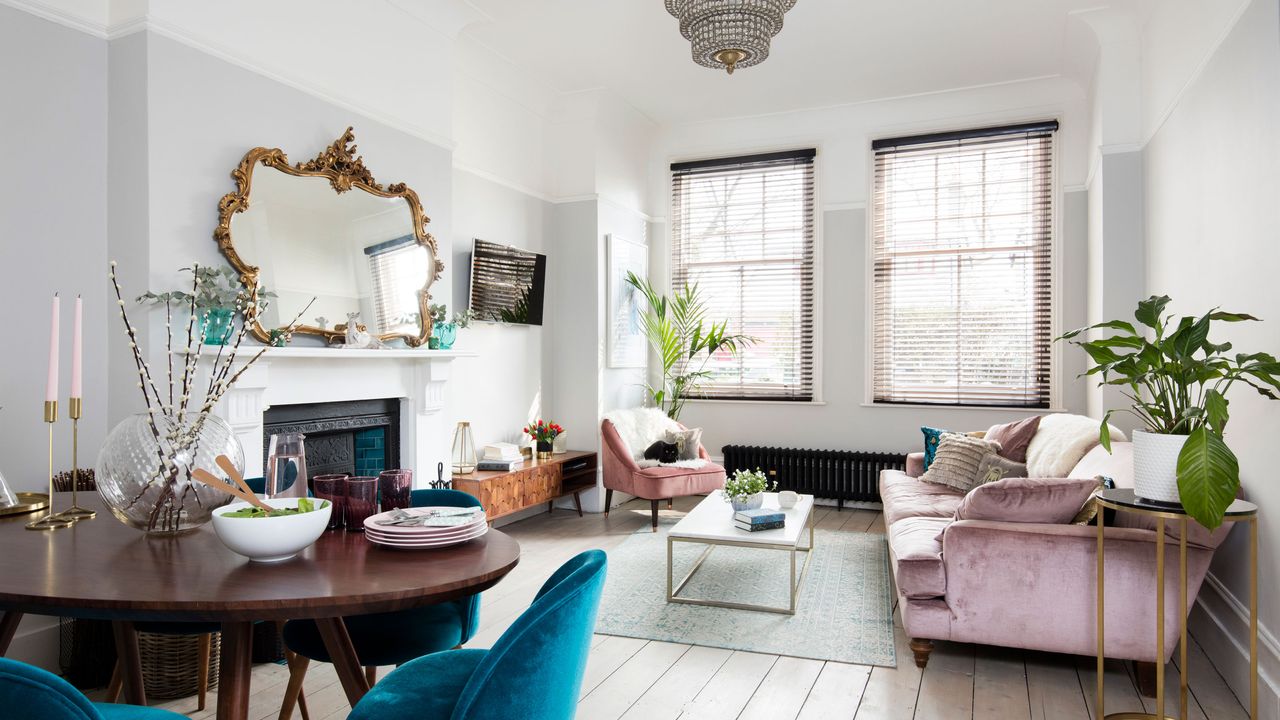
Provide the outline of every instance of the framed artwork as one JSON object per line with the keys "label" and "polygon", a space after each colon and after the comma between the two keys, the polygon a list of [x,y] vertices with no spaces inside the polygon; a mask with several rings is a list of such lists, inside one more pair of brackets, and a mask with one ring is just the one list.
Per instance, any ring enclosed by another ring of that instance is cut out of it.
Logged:
{"label": "framed artwork", "polygon": [[648,257],[648,246],[630,241],[617,235],[606,235],[607,257],[608,338],[607,342],[608,366],[612,368],[636,368],[645,367],[647,362],[647,343],[641,325],[641,314],[646,310],[644,295],[626,282],[627,273],[632,272],[642,278],[647,277]]}

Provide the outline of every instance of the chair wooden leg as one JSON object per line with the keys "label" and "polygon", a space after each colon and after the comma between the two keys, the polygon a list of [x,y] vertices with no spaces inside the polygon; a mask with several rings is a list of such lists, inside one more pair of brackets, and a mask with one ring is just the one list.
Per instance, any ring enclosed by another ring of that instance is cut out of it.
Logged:
{"label": "chair wooden leg", "polygon": [[1156,671],[1156,666],[1154,662],[1134,661],[1135,678],[1138,691],[1144,697],[1155,698],[1157,694]]}
{"label": "chair wooden leg", "polygon": [[108,703],[114,703],[118,702],[123,686],[123,668],[120,660],[118,659],[114,667],[112,675],[108,684],[104,701]]}
{"label": "chair wooden leg", "polygon": [[377,666],[365,666],[366,679],[371,688],[377,681]]}
{"label": "chair wooden leg", "polygon": [[612,501],[613,489],[606,489],[605,498],[605,503],[604,514],[606,518],[608,518]]}
{"label": "chair wooden leg", "polygon": [[[304,680],[310,660],[293,652],[286,650],[286,658],[290,672],[289,680],[286,687],[278,720],[290,720],[295,705],[299,704],[302,694]],[[305,718],[306,714],[304,709],[303,713]]]}
{"label": "chair wooden leg", "polygon": [[927,664],[929,656],[934,648],[934,641],[920,638],[912,638],[908,644],[914,656],[915,663],[918,668],[924,669]]}
{"label": "chair wooden leg", "polygon": [[651,508],[652,530],[656,533],[658,525],[659,500],[655,499],[651,501]]}
{"label": "chair wooden leg", "polygon": [[203,711],[206,707],[207,694],[209,682],[209,668],[211,657],[212,638],[210,633],[199,634],[198,643],[198,651],[199,663],[197,671],[198,697],[198,710]]}

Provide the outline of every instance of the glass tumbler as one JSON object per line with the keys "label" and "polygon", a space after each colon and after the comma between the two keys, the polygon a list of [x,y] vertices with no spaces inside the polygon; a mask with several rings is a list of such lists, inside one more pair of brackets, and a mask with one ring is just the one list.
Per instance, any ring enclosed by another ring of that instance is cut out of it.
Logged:
{"label": "glass tumbler", "polygon": [[378,479],[374,477],[348,477],[345,483],[346,487],[345,522],[347,531],[364,532],[364,520],[377,513],[377,491]]}
{"label": "glass tumbler", "polygon": [[383,512],[392,509],[401,509],[410,507],[413,474],[411,470],[401,469],[382,471],[379,475],[379,485],[380,507]]}
{"label": "glass tumbler", "polygon": [[346,502],[346,481],[348,476],[343,474],[316,475],[311,481],[314,495],[318,499],[327,500],[333,505],[326,530],[341,529],[344,525],[344,510]]}

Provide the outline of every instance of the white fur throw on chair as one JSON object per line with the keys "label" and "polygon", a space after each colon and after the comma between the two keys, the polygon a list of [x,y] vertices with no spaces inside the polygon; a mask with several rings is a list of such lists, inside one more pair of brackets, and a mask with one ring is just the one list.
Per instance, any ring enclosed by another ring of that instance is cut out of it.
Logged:
{"label": "white fur throw on chair", "polygon": [[677,431],[681,429],[681,425],[669,417],[659,408],[636,408],[615,410],[605,414],[604,419],[611,422],[635,462],[642,467],[668,466],[675,467],[697,468],[708,464],[706,460],[700,459],[678,461],[674,463],[660,463],[655,460],[647,460],[643,458],[644,451],[656,441],[664,439],[667,431]]}

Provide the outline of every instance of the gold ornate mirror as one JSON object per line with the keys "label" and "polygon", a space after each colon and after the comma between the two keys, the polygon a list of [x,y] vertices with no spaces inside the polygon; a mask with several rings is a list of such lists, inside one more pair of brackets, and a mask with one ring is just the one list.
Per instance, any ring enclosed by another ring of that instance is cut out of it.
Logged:
{"label": "gold ornate mirror", "polygon": [[428,290],[444,269],[417,194],[402,183],[385,186],[377,183],[356,152],[352,127],[313,160],[292,166],[281,149],[260,147],[250,150],[231,174],[237,189],[221,198],[215,241],[255,298],[260,288],[275,295],[250,321],[255,338],[269,343],[271,329],[285,327],[312,301],[295,333],[318,335],[333,343],[343,340],[349,317],[382,341],[401,340],[414,347],[424,344],[431,333]]}

